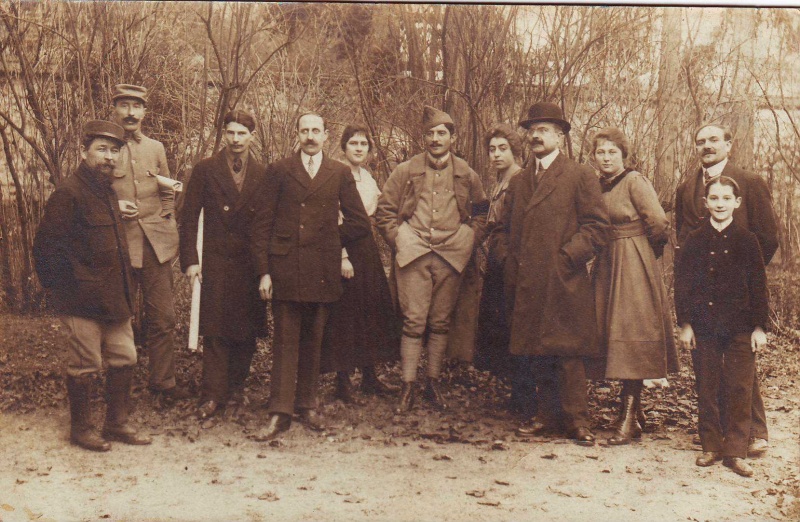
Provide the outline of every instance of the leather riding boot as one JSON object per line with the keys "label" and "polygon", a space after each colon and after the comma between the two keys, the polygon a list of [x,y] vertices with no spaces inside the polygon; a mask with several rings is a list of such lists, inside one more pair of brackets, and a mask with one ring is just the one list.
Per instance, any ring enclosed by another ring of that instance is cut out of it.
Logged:
{"label": "leather riding boot", "polygon": [[133,365],[116,368],[111,367],[107,369],[106,386],[107,416],[103,432],[104,438],[134,445],[146,445],[151,444],[152,440],[149,436],[139,434],[129,421],[131,388],[133,375]]}
{"label": "leather riding boot", "polygon": [[642,430],[637,418],[637,405],[639,401],[641,392],[641,381],[626,381],[624,383],[621,397],[622,421],[613,434],[606,442],[610,445],[622,445],[629,444],[633,438],[640,438]]}
{"label": "leather riding boot", "polygon": [[350,377],[347,371],[338,371],[336,374],[336,389],[334,395],[336,398],[347,404],[361,404],[364,402],[356,398],[350,378]]}
{"label": "leather riding boot", "polygon": [[398,406],[396,409],[396,413],[404,413],[410,411],[413,407],[415,400],[415,382],[403,382],[400,397],[400,401]]}
{"label": "leather riding boot", "polygon": [[90,374],[79,376],[67,376],[66,382],[69,401],[71,422],[70,437],[71,443],[92,451],[104,452],[110,450],[110,445],[96,431],[92,421],[90,398],[95,376]]}
{"label": "leather riding boot", "polygon": [[375,366],[365,366],[361,368],[362,374],[362,380],[360,389],[363,393],[381,396],[385,396],[394,395],[398,390],[397,386],[388,385],[380,380],[375,371]]}
{"label": "leather riding boot", "polygon": [[426,387],[424,391],[423,398],[430,402],[434,406],[439,409],[448,409],[448,406],[439,387],[439,380],[432,377],[427,377],[426,382]]}

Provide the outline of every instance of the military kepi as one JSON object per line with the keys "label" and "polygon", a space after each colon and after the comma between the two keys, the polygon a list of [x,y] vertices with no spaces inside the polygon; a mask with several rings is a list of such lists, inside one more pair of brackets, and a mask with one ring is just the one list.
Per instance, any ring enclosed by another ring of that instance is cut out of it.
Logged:
{"label": "military kepi", "polygon": [[117,84],[114,88],[114,93],[112,97],[112,101],[115,102],[119,99],[126,98],[131,98],[141,100],[145,105],[147,102],[147,90],[145,87],[129,84]]}
{"label": "military kepi", "polygon": [[566,134],[572,129],[570,123],[563,119],[563,115],[559,106],[553,103],[547,102],[540,102],[531,106],[528,111],[527,117],[519,121],[519,126],[528,129],[534,123],[542,122],[558,124]]}
{"label": "military kepi", "polygon": [[431,106],[425,105],[423,109],[422,121],[423,133],[427,132],[430,129],[439,125],[448,123],[454,126],[455,125],[450,115]]}
{"label": "military kepi", "polygon": [[94,120],[87,122],[84,126],[83,131],[84,137],[103,137],[108,138],[117,142],[122,146],[126,144],[124,137],[125,132],[123,128],[115,123],[104,120]]}

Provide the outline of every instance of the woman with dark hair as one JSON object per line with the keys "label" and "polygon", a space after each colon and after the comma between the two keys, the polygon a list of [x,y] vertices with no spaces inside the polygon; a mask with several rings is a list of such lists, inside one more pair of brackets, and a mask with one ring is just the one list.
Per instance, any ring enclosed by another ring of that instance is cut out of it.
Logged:
{"label": "woman with dark hair", "polygon": [[[349,373],[353,369],[359,367],[362,372],[361,392],[385,396],[396,391],[379,380],[375,371],[375,364],[395,360],[399,357],[400,323],[394,308],[385,272],[373,234],[367,236],[344,249],[342,253],[342,272],[344,292],[339,301],[332,306],[324,334],[320,365],[320,373],[336,372],[336,397],[346,403],[359,402],[353,394]],[[367,214],[372,217],[376,209],[380,191],[370,172],[364,168],[373,146],[368,129],[362,125],[347,125],[342,134],[341,147],[345,155],[345,162],[350,168]]]}
{"label": "woman with dark hair", "polygon": [[623,445],[640,436],[645,418],[641,408],[641,392],[644,379],[658,379],[678,370],[677,355],[669,306],[658,260],[668,239],[669,223],[651,183],[642,173],[624,167],[629,153],[629,144],[625,135],[617,128],[609,127],[597,132],[593,142],[593,157],[600,171],[603,196],[612,224],[608,245],[596,259],[594,269],[595,294],[598,326],[598,337],[605,357],[587,363],[587,372],[590,378],[622,380],[621,409],[614,426],[615,432],[608,440],[608,445]]}

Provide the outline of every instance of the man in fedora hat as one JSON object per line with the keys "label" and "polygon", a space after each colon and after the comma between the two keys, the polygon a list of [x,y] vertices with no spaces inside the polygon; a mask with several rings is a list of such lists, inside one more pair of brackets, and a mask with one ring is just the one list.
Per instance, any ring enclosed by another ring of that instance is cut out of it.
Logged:
{"label": "man in fedora hat", "polygon": [[112,98],[114,106],[114,119],[125,130],[125,141],[114,173],[113,188],[117,194],[128,240],[134,285],[134,296],[141,287],[144,304],[144,330],[146,334],[145,344],[149,360],[149,384],[151,391],[171,400],[188,398],[187,391],[176,386],[175,371],[174,338],[175,315],[173,300],[172,261],[177,255],[179,242],[175,214],[175,192],[158,184],[156,176],[171,177],[163,144],[142,134],[141,125],[146,113],[147,89],[136,85],[120,84],[115,86]]}
{"label": "man in fedora hat", "polygon": [[[93,451],[109,451],[108,439],[135,445],[151,444],[150,438],[138,434],[129,422],[131,385],[136,356],[131,323],[133,302],[128,250],[116,196],[111,186],[115,166],[125,142],[123,128],[111,122],[94,119],[84,126],[81,150],[82,162],[75,173],[60,183],[47,202],[34,243],[33,252],[40,283],[51,291],[52,303],[68,333],[67,386],[71,418],[70,442]],[[95,383],[104,363],[108,366],[106,377],[107,416],[102,436],[98,435],[92,422],[91,400]]]}
{"label": "man in fedora hat", "polygon": [[401,340],[401,358],[403,386],[398,411],[409,411],[414,403],[416,373],[423,346],[423,337],[427,330],[428,365],[425,398],[439,408],[445,408],[446,404],[438,385],[440,371],[447,347],[450,318],[458,296],[462,272],[472,256],[474,245],[479,244],[484,234],[488,201],[478,176],[466,162],[452,153],[455,131],[455,124],[449,114],[425,105],[422,117],[422,128],[426,151],[397,166],[384,186],[376,214],[377,227],[395,253],[393,270],[403,322],[403,334]]}
{"label": "man in fedora hat", "polygon": [[596,354],[594,292],[585,264],[606,244],[609,222],[598,179],[590,168],[576,163],[559,150],[564,136],[571,129],[557,105],[550,103],[537,103],[530,107],[527,117],[519,122],[535,158],[530,166],[511,180],[498,228],[493,236],[495,252],[505,260],[506,299],[510,321],[510,350],[512,354],[534,356],[533,369],[538,385],[538,416],[517,429],[518,434],[528,436],[547,431],[565,431],[580,444],[593,445],[595,439],[589,427],[585,373],[582,357]]}

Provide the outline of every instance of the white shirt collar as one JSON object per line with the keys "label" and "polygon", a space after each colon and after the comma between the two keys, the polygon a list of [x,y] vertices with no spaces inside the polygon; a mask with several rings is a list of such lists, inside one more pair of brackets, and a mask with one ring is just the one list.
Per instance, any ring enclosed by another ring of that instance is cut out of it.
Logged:
{"label": "white shirt collar", "polygon": [[541,159],[537,158],[537,160],[543,169],[547,169],[557,157],[561,149],[556,148],[556,149]]}
{"label": "white shirt collar", "polygon": [[[321,150],[313,156],[314,160],[314,165],[315,171],[318,171],[321,164],[323,154]],[[301,160],[305,169],[307,169],[309,158],[311,157],[301,150]]]}
{"label": "white shirt collar", "polygon": [[733,215],[723,222],[718,222],[712,218],[709,218],[710,220],[711,225],[719,232],[721,232],[731,224],[733,220]]}
{"label": "white shirt collar", "polygon": [[714,178],[720,176],[722,172],[727,164],[729,158],[725,158],[725,159],[716,164],[712,166],[707,168],[703,167],[703,171],[706,173],[709,178]]}

